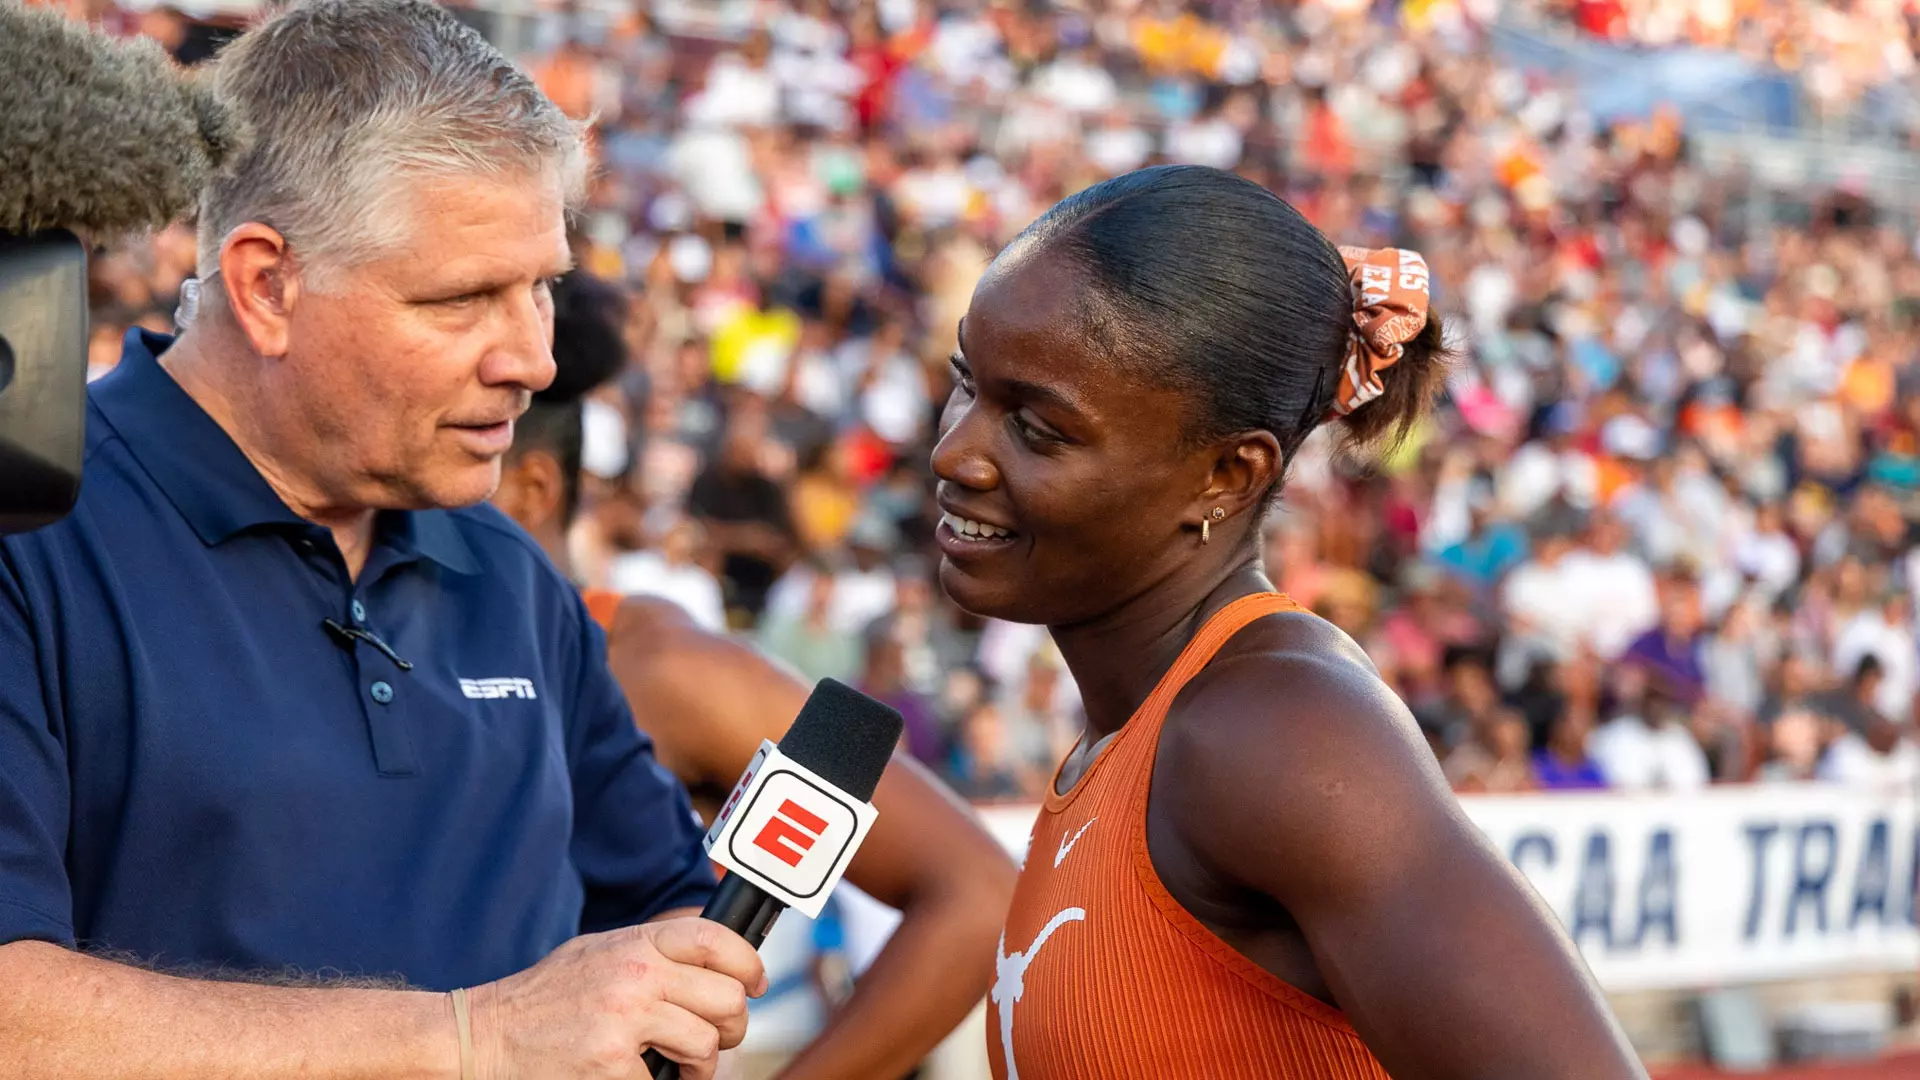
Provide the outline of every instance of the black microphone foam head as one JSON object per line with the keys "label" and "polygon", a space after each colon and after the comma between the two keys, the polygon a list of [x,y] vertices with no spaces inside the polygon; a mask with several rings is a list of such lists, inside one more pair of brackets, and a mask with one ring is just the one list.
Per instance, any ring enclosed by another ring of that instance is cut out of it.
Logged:
{"label": "black microphone foam head", "polygon": [[781,752],[848,794],[864,802],[870,801],[905,725],[900,712],[829,677],[818,683],[787,734],[778,742]]}

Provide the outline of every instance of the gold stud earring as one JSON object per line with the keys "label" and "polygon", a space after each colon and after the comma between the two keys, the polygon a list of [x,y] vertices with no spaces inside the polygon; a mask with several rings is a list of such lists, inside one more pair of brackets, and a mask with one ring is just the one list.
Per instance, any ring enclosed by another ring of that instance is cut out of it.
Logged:
{"label": "gold stud earring", "polygon": [[1223,520],[1226,514],[1223,508],[1215,506],[1202,522],[1202,544],[1210,543],[1210,526],[1212,522]]}

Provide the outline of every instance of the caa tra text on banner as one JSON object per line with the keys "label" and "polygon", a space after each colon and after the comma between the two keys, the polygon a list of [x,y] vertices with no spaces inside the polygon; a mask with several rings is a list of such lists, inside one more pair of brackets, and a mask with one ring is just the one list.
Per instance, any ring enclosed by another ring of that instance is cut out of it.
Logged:
{"label": "caa tra text on banner", "polygon": [[1466,812],[1537,888],[1571,932],[1601,983],[1612,991],[1859,971],[1910,971],[1920,966],[1920,922],[1916,916],[1916,882],[1920,877],[1920,833],[1916,827],[1916,792],[1858,792],[1825,784],[1723,788],[1681,795],[1552,795],[1464,798]]}

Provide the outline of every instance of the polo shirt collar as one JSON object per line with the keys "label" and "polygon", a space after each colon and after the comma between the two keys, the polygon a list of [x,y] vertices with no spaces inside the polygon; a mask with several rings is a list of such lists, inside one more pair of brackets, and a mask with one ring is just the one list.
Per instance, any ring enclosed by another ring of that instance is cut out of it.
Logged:
{"label": "polo shirt collar", "polygon": [[[250,528],[277,526],[313,527],[312,523],[291,511],[225,431],[161,366],[157,359],[175,339],[137,327],[128,331],[119,366],[93,384],[90,395],[144,470],[207,545],[214,546]],[[478,572],[471,549],[446,510],[383,511],[377,525],[377,538],[404,553],[428,558],[458,573]]]}
{"label": "polo shirt collar", "polygon": [[385,511],[380,514],[376,536],[404,556],[413,555],[426,558],[455,573],[474,574],[479,572],[473,552],[448,511],[436,509],[414,511]]}

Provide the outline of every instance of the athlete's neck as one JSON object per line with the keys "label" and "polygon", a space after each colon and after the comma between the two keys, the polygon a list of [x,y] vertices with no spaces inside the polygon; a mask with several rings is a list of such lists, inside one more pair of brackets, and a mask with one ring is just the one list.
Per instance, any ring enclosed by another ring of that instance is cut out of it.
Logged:
{"label": "athlete's neck", "polygon": [[1211,616],[1238,598],[1274,589],[1261,570],[1253,554],[1213,576],[1188,581],[1172,580],[1094,621],[1049,629],[1081,693],[1091,741],[1109,735],[1121,728],[1150,694],[1190,641]]}

